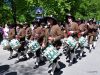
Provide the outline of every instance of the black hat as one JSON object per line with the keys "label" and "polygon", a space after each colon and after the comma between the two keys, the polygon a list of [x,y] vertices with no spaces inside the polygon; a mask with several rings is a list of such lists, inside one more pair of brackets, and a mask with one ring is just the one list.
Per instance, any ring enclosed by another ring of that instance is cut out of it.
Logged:
{"label": "black hat", "polygon": [[47,25],[45,24],[47,23],[43,20],[45,19],[40,19],[39,24],[43,26]]}
{"label": "black hat", "polygon": [[79,18],[75,21],[77,22],[81,22],[81,19]]}
{"label": "black hat", "polygon": [[33,27],[35,25],[39,26],[39,22],[35,20],[35,21],[32,22]]}
{"label": "black hat", "polygon": [[53,25],[57,24],[57,20],[53,17],[45,17],[43,18],[44,22],[48,23],[47,22],[48,20],[52,20],[53,21]]}
{"label": "black hat", "polygon": [[73,21],[75,21],[75,17],[74,16],[73,17],[70,13],[66,15],[66,19],[65,19],[67,22],[70,17]]}
{"label": "black hat", "polygon": [[93,22],[93,19],[89,19],[88,22]]}
{"label": "black hat", "polygon": [[89,24],[93,24],[93,19],[89,19],[88,22]]}
{"label": "black hat", "polygon": [[17,24],[17,26],[20,26],[18,27],[23,28],[23,25],[21,24]]}
{"label": "black hat", "polygon": [[15,24],[8,24],[9,29],[10,28],[14,28],[15,26]]}
{"label": "black hat", "polygon": [[30,24],[26,22],[22,25],[30,27]]}

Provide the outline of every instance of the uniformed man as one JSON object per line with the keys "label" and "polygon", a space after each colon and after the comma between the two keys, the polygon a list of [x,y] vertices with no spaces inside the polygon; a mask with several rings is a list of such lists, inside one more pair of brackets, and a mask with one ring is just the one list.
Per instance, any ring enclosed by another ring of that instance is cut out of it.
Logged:
{"label": "uniformed man", "polygon": [[94,23],[93,25],[93,20],[90,20],[88,24],[88,41],[89,51],[90,53],[93,48],[93,42],[95,39],[94,35],[95,37],[95,28],[96,30]]}
{"label": "uniformed man", "polygon": [[[45,35],[44,40],[42,46],[46,47],[50,44],[51,44],[58,49],[59,49],[61,45],[61,41],[60,41],[63,37],[63,35],[61,29],[57,23],[57,22],[54,18],[50,17],[45,17],[44,20],[46,20],[48,26],[46,27],[49,27],[45,29]],[[56,66],[59,70],[60,67],[58,63],[58,58],[57,58],[53,61],[52,65],[52,69],[50,75],[53,75],[56,68]]]}
{"label": "uniformed man", "polygon": [[[30,40],[37,40],[41,46],[43,40],[44,34],[44,29],[43,28],[38,21],[34,21],[33,24],[34,28],[32,32],[32,36],[31,36]],[[34,69],[35,69],[39,67],[39,63],[41,60],[41,48],[36,51],[36,56],[35,61],[36,59]]]}
{"label": "uniformed man", "polygon": [[21,44],[21,46],[18,50],[18,60],[15,62],[19,62],[20,58],[22,52],[24,52],[23,58],[24,56],[25,60],[27,57],[26,56],[26,52],[25,48],[24,48],[26,44],[25,40],[26,34],[26,27],[27,29],[26,25],[25,23],[23,27],[21,24],[19,32],[17,36],[18,37]]}
{"label": "uniformed man", "polygon": [[[67,14],[66,19],[66,29],[68,33],[68,36],[73,36],[71,37],[76,38],[74,39],[78,41],[78,34],[79,30],[78,29],[78,25],[75,21],[75,19],[71,14]],[[75,53],[75,49],[72,50],[71,49],[69,53],[71,54],[69,55],[70,61],[69,66],[71,66],[73,62],[73,59],[76,58]]]}
{"label": "uniformed man", "polygon": [[[83,20],[80,20],[81,22],[79,26],[79,30],[78,37],[80,39],[82,37],[86,38],[87,33],[88,29],[87,31],[87,26]],[[79,46],[81,50],[79,55],[79,59],[81,59],[83,54],[84,48],[85,47],[80,45],[82,44],[79,44]]]}
{"label": "uniformed man", "polygon": [[93,49],[95,49],[96,45],[96,43],[98,35],[98,24],[97,26],[96,21],[93,21],[94,29],[93,28],[94,33],[93,31],[94,36],[93,43]]}
{"label": "uniformed man", "polygon": [[27,23],[26,26],[26,39],[29,40],[30,40],[32,33],[32,29],[30,28],[30,24]]}
{"label": "uniformed man", "polygon": [[[10,42],[13,38],[14,40],[16,36],[15,33],[15,28],[14,24],[10,24],[9,27],[8,38]],[[13,51],[11,47],[10,48],[10,58],[9,56],[8,60],[12,59],[12,57]]]}

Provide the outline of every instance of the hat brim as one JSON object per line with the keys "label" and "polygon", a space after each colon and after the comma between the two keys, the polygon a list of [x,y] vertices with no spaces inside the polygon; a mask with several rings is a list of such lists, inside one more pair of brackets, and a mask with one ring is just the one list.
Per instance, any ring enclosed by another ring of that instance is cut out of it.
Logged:
{"label": "hat brim", "polygon": [[39,24],[39,22],[37,21],[33,21],[32,24],[34,25],[35,24]]}
{"label": "hat brim", "polygon": [[51,17],[44,17],[42,20],[47,23],[48,20],[52,20],[53,22],[53,24],[57,24],[57,20],[55,18]]}
{"label": "hat brim", "polygon": [[9,24],[8,27],[10,28],[14,28],[15,26],[15,24]]}
{"label": "hat brim", "polygon": [[66,21],[70,18],[74,21],[75,21],[75,17],[71,15],[70,16],[68,15],[67,14],[65,19]]}
{"label": "hat brim", "polygon": [[39,24],[41,25],[45,25],[46,23],[47,22],[43,19],[40,19]]}

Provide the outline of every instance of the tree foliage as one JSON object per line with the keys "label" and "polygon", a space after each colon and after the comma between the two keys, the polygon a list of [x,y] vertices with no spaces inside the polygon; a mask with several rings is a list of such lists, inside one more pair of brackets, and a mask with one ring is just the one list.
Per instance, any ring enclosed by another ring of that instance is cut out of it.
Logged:
{"label": "tree foliage", "polygon": [[15,9],[16,7],[16,20],[20,22],[24,22],[26,21],[30,22],[33,21],[36,15],[35,14],[35,10],[37,7],[41,7],[45,10],[44,11],[43,15],[45,16],[52,15],[58,19],[60,21],[64,21],[65,19],[65,15],[68,13],[70,13],[77,18],[87,19],[92,18],[96,18],[98,21],[100,18],[100,9],[99,4],[100,6],[100,1],[98,0],[0,0],[0,24],[9,23],[10,21],[10,23],[14,22],[13,19],[13,10],[11,6],[12,5],[11,1],[12,1],[16,2],[14,4]]}

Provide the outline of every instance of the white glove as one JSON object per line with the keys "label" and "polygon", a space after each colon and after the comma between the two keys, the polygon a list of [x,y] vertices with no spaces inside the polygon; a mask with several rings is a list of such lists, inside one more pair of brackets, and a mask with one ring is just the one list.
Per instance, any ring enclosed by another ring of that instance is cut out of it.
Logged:
{"label": "white glove", "polygon": [[82,36],[84,33],[85,32],[81,32]]}
{"label": "white glove", "polygon": [[70,33],[74,33],[74,31],[70,31]]}

